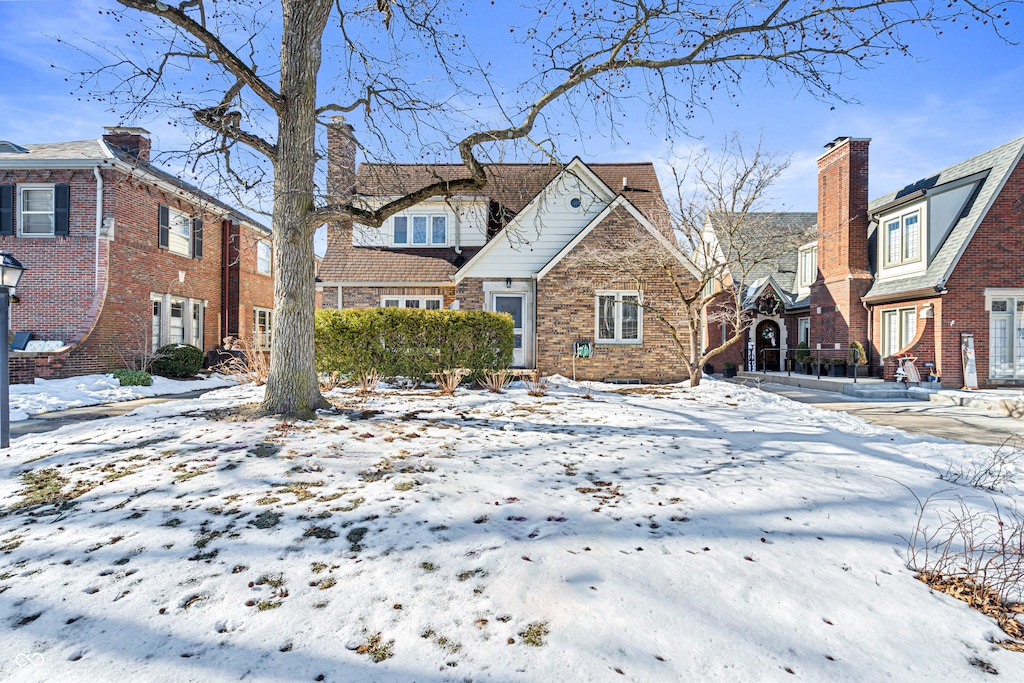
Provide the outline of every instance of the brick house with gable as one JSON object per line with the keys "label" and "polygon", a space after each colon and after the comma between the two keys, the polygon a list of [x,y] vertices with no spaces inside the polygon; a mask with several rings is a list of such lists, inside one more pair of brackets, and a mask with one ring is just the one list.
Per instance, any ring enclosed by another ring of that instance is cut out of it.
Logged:
{"label": "brick house with gable", "polygon": [[826,151],[818,160],[818,212],[812,216],[817,226],[816,238],[781,261],[774,277],[747,283],[752,309],[765,291],[770,291],[784,304],[775,315],[761,317],[750,330],[748,347],[729,350],[734,357],[758,346],[761,321],[778,329],[784,355],[805,340],[825,357],[844,354],[851,340],[864,343],[871,373],[889,380],[894,379],[898,354],[912,354],[924,379],[931,371],[946,388],[964,387],[964,346],[971,348],[979,387],[1024,385],[1024,164],[1024,136],[872,200],[868,198],[869,140],[841,137],[826,145]]}
{"label": "brick house with gable", "polygon": [[[598,269],[576,258],[582,247],[621,240],[623,244],[647,242],[673,254],[681,272],[688,266],[669,232],[656,225],[668,212],[651,163],[587,164],[577,158],[566,164],[486,164],[488,182],[481,191],[434,197],[389,218],[381,228],[343,222],[328,226],[328,248],[318,274],[324,308],[387,306],[484,310],[511,313],[515,327],[514,367],[537,369],[541,375],[560,373],[587,380],[671,382],[689,378],[669,331],[643,307],[643,293],[670,289],[671,283],[653,278],[640,284],[615,271]],[[328,189],[334,200],[343,200],[349,192],[370,207],[435,182],[467,176],[464,166],[439,164],[362,164],[357,168],[351,127],[338,120],[329,129]],[[574,358],[575,342],[593,342],[590,358]]]}
{"label": "brick house with gable", "polygon": [[225,336],[269,335],[273,302],[272,252],[269,230],[231,207],[149,162],[150,141],[146,130],[132,127],[113,127],[97,140],[22,145],[0,141],[0,249],[13,253],[26,267],[11,307],[12,332],[31,332],[30,350],[42,345],[44,350],[12,351],[10,365],[12,382],[31,382],[36,377],[51,379],[124,368],[123,355],[142,340],[155,347],[172,342],[192,343],[205,351],[218,347]]}

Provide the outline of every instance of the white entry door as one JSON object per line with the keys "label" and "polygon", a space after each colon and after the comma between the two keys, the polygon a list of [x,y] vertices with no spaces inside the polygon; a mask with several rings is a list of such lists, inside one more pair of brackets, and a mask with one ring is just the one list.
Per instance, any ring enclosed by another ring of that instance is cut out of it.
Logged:
{"label": "white entry door", "polygon": [[493,293],[492,298],[492,311],[499,313],[509,313],[513,319],[514,346],[513,353],[513,365],[517,367],[525,367],[525,343],[527,331],[524,325],[526,304],[526,293],[505,293],[501,294]]}

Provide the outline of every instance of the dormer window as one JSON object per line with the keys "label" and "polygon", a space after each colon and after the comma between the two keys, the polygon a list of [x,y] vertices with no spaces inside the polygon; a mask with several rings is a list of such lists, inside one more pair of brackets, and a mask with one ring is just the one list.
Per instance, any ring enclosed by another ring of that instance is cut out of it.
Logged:
{"label": "dormer window", "polygon": [[818,249],[817,244],[800,248],[799,257],[799,286],[801,289],[809,287],[817,278],[817,259]]}
{"label": "dormer window", "polygon": [[916,210],[902,215],[888,218],[883,221],[883,238],[884,262],[887,267],[896,266],[917,262],[921,260],[922,246],[920,211]]}
{"label": "dormer window", "polygon": [[393,218],[392,242],[394,246],[447,246],[447,215],[412,215],[410,216],[397,216]]}

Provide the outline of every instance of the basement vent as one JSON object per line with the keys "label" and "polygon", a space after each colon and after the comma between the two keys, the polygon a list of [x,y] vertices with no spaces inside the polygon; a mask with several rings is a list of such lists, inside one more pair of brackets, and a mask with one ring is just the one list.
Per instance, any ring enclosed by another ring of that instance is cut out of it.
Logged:
{"label": "basement vent", "polygon": [[13,154],[22,154],[29,153],[29,150],[25,148],[8,141],[0,141],[0,153]]}
{"label": "basement vent", "polygon": [[628,378],[626,379],[606,379],[602,380],[603,383],[621,385],[635,385],[642,384],[641,378]]}

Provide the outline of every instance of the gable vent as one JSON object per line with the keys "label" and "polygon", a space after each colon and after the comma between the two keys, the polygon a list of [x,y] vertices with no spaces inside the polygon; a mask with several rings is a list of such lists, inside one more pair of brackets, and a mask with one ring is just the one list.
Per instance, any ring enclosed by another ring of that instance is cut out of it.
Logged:
{"label": "gable vent", "polygon": [[4,141],[0,140],[0,153],[14,154],[22,154],[29,153],[29,150],[25,148],[8,141]]}

